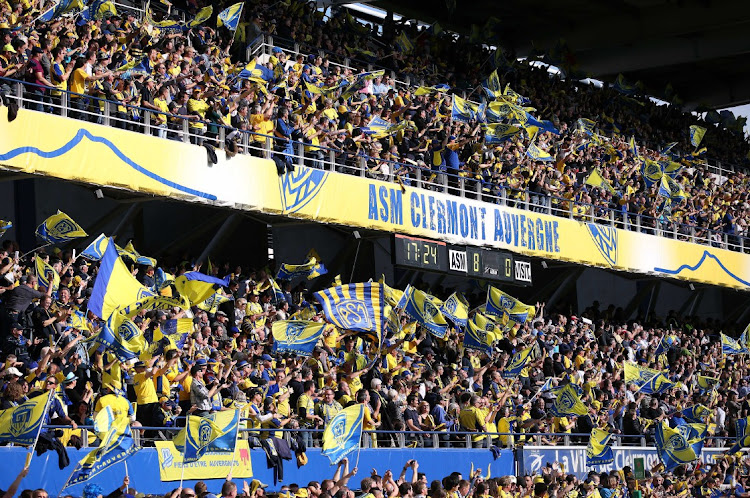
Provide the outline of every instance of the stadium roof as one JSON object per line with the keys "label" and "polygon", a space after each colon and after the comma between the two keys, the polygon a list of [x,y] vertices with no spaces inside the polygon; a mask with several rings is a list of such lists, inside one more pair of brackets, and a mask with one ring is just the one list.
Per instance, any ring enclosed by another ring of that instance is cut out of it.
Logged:
{"label": "stadium roof", "polygon": [[517,57],[528,57],[534,49],[546,51],[564,38],[579,68],[595,78],[611,81],[621,72],[629,82],[642,81],[650,94],[660,97],[669,82],[688,110],[703,106],[719,109],[750,102],[750,2],[746,0],[539,0],[532,2],[521,0],[487,0],[457,1],[454,12],[449,11],[446,0],[413,0],[406,2],[391,0],[373,0],[372,5],[427,22],[439,22],[444,28],[469,34],[472,23],[482,27],[489,17],[499,18],[498,33],[504,47],[514,50]]}

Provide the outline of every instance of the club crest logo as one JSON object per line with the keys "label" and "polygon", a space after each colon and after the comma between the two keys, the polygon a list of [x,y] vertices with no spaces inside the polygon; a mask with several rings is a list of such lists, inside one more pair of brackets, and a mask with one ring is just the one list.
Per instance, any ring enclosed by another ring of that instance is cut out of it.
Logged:
{"label": "club crest logo", "polygon": [[140,332],[137,326],[133,322],[127,321],[121,324],[118,328],[117,332],[119,337],[123,340],[127,342],[138,336]]}
{"label": "club crest logo", "polygon": [[283,213],[294,213],[305,207],[320,191],[328,176],[328,172],[316,169],[304,167],[296,167],[295,171],[287,173],[281,179],[280,190]]}
{"label": "club crest logo", "polygon": [[32,407],[28,406],[20,406],[13,414],[11,420],[10,431],[13,436],[17,437],[24,433],[28,427],[27,427],[32,415]]}
{"label": "club crest logo", "polygon": [[292,322],[288,322],[286,330],[287,341],[291,344],[297,343],[301,338],[303,331],[305,327],[304,324],[300,324]]}
{"label": "club crest logo", "polygon": [[588,230],[597,248],[609,264],[613,266],[617,264],[617,231],[615,228],[608,226],[604,226],[593,223],[587,223]]}
{"label": "club crest logo", "polygon": [[61,219],[48,229],[48,232],[52,237],[57,238],[65,237],[69,233],[77,231],[78,229],[74,222],[69,219]]}
{"label": "club crest logo", "polygon": [[438,315],[439,311],[437,308],[429,299],[425,298],[423,302],[423,316],[426,323],[431,324],[435,324],[435,317]]}
{"label": "club crest logo", "polygon": [[334,440],[334,444],[337,446],[341,446],[345,442],[346,434],[346,421],[345,417],[335,417],[332,422],[331,430]]}
{"label": "club crest logo", "polygon": [[682,435],[678,433],[679,434],[674,434],[669,437],[667,441],[665,446],[675,452],[678,452],[687,449],[687,443]]}
{"label": "club crest logo", "polygon": [[445,311],[449,313],[450,314],[455,314],[455,313],[457,309],[457,300],[458,299],[452,298],[445,301],[444,306]]}
{"label": "club crest logo", "polygon": [[334,304],[334,315],[339,317],[342,327],[346,329],[370,329],[373,327],[364,302],[353,299],[344,299]]}
{"label": "club crest logo", "polygon": [[201,420],[198,430],[198,446],[201,448],[208,446],[211,440],[212,432],[213,430],[211,424],[206,420]]}
{"label": "club crest logo", "polygon": [[502,309],[510,310],[513,309],[514,305],[514,301],[508,297],[504,296],[503,295],[500,299],[500,305]]}

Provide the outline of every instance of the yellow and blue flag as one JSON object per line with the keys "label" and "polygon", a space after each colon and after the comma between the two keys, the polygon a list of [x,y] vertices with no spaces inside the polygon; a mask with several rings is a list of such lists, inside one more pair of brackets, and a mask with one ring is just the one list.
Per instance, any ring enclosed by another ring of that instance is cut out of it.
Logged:
{"label": "yellow and blue flag", "polygon": [[175,448],[179,451],[183,453],[183,463],[189,463],[194,462],[199,460],[209,448],[214,441],[224,435],[223,431],[214,421],[207,417],[201,417],[188,415],[186,426],[175,438]]}
{"label": "yellow and blue flag", "polygon": [[456,95],[453,95],[452,112],[451,116],[454,121],[467,122],[477,119],[478,105],[470,102]]}
{"label": "yellow and blue flag", "polygon": [[492,353],[492,346],[488,336],[487,332],[494,329],[494,323],[477,311],[471,320],[467,320],[467,325],[464,327],[463,348],[475,350],[491,355]]}
{"label": "yellow and blue flag", "polygon": [[646,394],[660,394],[668,390],[673,388],[676,384],[668,379],[664,373],[659,372],[659,373],[640,386],[639,391]]}
{"label": "yellow and blue flag", "polygon": [[743,354],[748,354],[748,349],[738,343],[738,341],[722,333],[720,334],[722,349],[722,353],[726,355]]}
{"label": "yellow and blue flag", "polygon": [[39,286],[44,288],[45,291],[51,287],[53,292],[58,290],[60,282],[60,276],[54,268],[45,262],[37,255],[35,257],[35,267]]}
{"label": "yellow and blue flag", "polygon": [[[378,282],[383,285],[384,296],[386,303],[392,307],[396,307],[398,302],[400,301],[403,296],[404,292],[399,289],[394,288],[387,285],[385,281],[385,277],[386,276],[382,275]],[[340,283],[337,285],[341,285]]]}
{"label": "yellow and blue flag", "polygon": [[458,292],[454,292],[442,305],[440,309],[443,315],[452,321],[455,325],[464,327],[467,325],[468,317],[468,309],[469,305],[462,293]]}
{"label": "yellow and blue flag", "polygon": [[272,302],[277,305],[287,300],[282,290],[273,277],[268,277],[271,287],[272,293],[273,291]]}
{"label": "yellow and blue flag", "polygon": [[[219,430],[220,434],[210,441],[205,451],[212,452],[234,452],[239,429],[239,424],[241,416],[241,409],[225,410],[210,414],[205,419],[210,420]],[[185,445],[186,431],[184,430],[178,433],[173,440],[175,447],[183,451]]]}
{"label": "yellow and blue flag", "polygon": [[609,445],[611,438],[611,434],[607,431],[602,429],[594,428],[591,433],[587,447],[586,454],[586,466],[603,465],[611,464],[614,460],[613,450]]}
{"label": "yellow and blue flag", "polygon": [[323,435],[323,445],[321,454],[329,458],[332,465],[338,464],[342,459],[355,450],[359,448],[363,425],[364,413],[365,408],[363,404],[355,404],[344,409],[337,413],[325,427]]}
{"label": "yellow and blue flag", "polygon": [[635,94],[637,90],[635,86],[628,83],[625,78],[622,74],[618,74],[617,78],[613,84],[613,88],[620,93],[624,95],[628,95],[629,96]]}
{"label": "yellow and blue flag", "polygon": [[274,74],[273,70],[262,64],[258,63],[256,59],[254,59],[248,63],[243,70],[238,73],[237,78],[242,79],[259,80],[264,82],[268,82],[274,79]]}
{"label": "yellow and blue flag", "polygon": [[408,54],[413,51],[414,45],[410,38],[406,34],[403,30],[395,37],[394,42],[395,46],[399,49],[400,52],[404,54]]}
{"label": "yellow and blue flag", "polygon": [[0,410],[0,443],[11,443],[25,445],[31,445],[35,443],[37,435],[39,431],[39,426],[44,423],[46,412],[47,403],[52,394],[48,395],[42,395],[32,398],[21,404],[4,410]]}
{"label": "yellow and blue flag", "polygon": [[12,228],[13,228],[13,226],[12,222],[4,220],[0,220],[0,237],[5,234],[6,231]]}
{"label": "yellow and blue flag", "polygon": [[660,341],[655,352],[657,356],[667,353],[674,345],[678,343],[678,340],[676,336],[671,334],[665,334]]}
{"label": "yellow and blue flag", "polygon": [[694,452],[697,458],[699,458],[701,454],[705,440],[708,427],[705,423],[682,423],[675,426],[674,429],[680,433],[688,443]]}
{"label": "yellow and blue flag", "polygon": [[747,418],[737,419],[735,425],[736,440],[734,445],[726,452],[730,455],[733,455],[738,452],[743,448],[750,447],[750,417]]}
{"label": "yellow and blue flag", "polygon": [[103,256],[107,246],[109,240],[110,239],[103,234],[101,234],[81,252],[80,256],[91,261],[97,261],[101,260]]}
{"label": "yellow and blue flag", "polygon": [[490,100],[495,100],[501,96],[502,96],[502,89],[501,84],[497,70],[496,68],[482,83],[483,89],[487,95]]}
{"label": "yellow and blue flag", "polygon": [[112,422],[99,447],[92,451],[78,463],[70,477],[62,489],[89,480],[108,468],[125,460],[138,451],[139,447],[135,445],[130,427],[130,421],[128,417],[120,417]]}
{"label": "yellow and blue flag", "polygon": [[634,136],[631,136],[629,140],[629,149],[632,155],[637,158],[640,157]]}
{"label": "yellow and blue flag", "polygon": [[503,96],[507,99],[519,105],[524,105],[530,103],[530,99],[526,97],[519,94],[512,89],[508,83],[505,88],[503,92]]}
{"label": "yellow and blue flag", "polygon": [[404,295],[397,305],[398,307],[428,330],[434,335],[439,338],[443,338],[447,332],[448,324],[439,307],[441,305],[435,303],[432,297],[425,293],[409,285],[404,291]]}
{"label": "yellow and blue flag", "polygon": [[500,144],[514,137],[521,131],[521,127],[500,123],[490,123],[485,126],[484,141],[488,144]]}
{"label": "yellow and blue flag", "polygon": [[184,300],[173,298],[152,294],[149,295],[145,294],[136,301],[125,307],[121,310],[124,315],[132,319],[140,311],[144,309],[148,311],[151,310],[168,310],[174,308],[189,308],[189,303]]}
{"label": "yellow and blue flag", "polygon": [[696,379],[697,385],[701,392],[711,391],[717,388],[721,379],[707,376],[698,375]]}
{"label": "yellow and blue flag", "polygon": [[623,363],[624,373],[625,382],[636,384],[639,388],[656,376],[662,373],[661,371],[645,367],[629,361]]}
{"label": "yellow and blue flag", "polygon": [[148,297],[155,297],[155,294],[138,282],[119,257],[114,243],[110,240],[102,257],[99,271],[89,300],[88,309],[101,319],[108,319],[118,307],[135,303]]}
{"label": "yellow and blue flag", "polygon": [[747,349],[750,345],[750,324],[748,324],[740,336],[738,342],[741,346]]}
{"label": "yellow and blue flag", "polygon": [[114,3],[110,0],[92,0],[92,2],[80,12],[80,18],[86,21],[98,20],[105,19],[110,17],[117,16],[117,11]]}
{"label": "yellow and blue flag", "polygon": [[527,148],[526,155],[531,158],[538,161],[547,162],[552,162],[554,159],[548,152],[541,149],[532,141]]}
{"label": "yellow and blue flag", "polygon": [[283,263],[280,266],[276,278],[283,280],[293,280],[294,278],[305,277],[310,280],[322,275],[327,274],[327,270],[323,264],[318,262],[318,261],[315,257],[311,257],[305,264],[299,265],[295,265]]}
{"label": "yellow and blue flag", "polygon": [[661,177],[658,195],[671,199],[676,200],[686,199],[687,195],[679,184],[669,176],[664,173]]}
{"label": "yellow and blue flag", "polygon": [[683,418],[689,422],[700,423],[704,423],[707,417],[711,414],[711,410],[702,404],[699,404],[688,407],[682,409],[681,411]]}
{"label": "yellow and blue flag", "polygon": [[77,238],[86,237],[87,233],[73,220],[69,216],[59,210],[58,213],[49,217],[41,224],[36,228],[36,235],[40,238],[51,244],[61,244]]}
{"label": "yellow and blue flag", "polygon": [[274,340],[274,351],[291,352],[305,356],[310,356],[322,335],[325,326],[325,322],[319,322],[300,320],[280,320],[274,322],[272,326],[272,332]]}
{"label": "yellow and blue flag", "polygon": [[444,93],[450,90],[450,86],[446,84],[440,84],[433,86],[428,87],[426,86],[420,86],[413,92],[414,96],[418,96],[429,95],[435,93]]}
{"label": "yellow and blue flag", "polygon": [[576,123],[576,131],[581,131],[590,136],[594,134],[594,131],[596,126],[596,122],[590,119],[586,118],[579,118]]}
{"label": "yellow and blue flag", "polygon": [[146,341],[138,325],[118,310],[112,313],[98,334],[95,336],[94,341],[103,346],[115,356],[119,361],[124,362],[138,357],[147,347]]}
{"label": "yellow and blue flag", "polygon": [[679,430],[670,428],[666,420],[656,425],[655,436],[657,453],[667,472],[674,470],[677,466],[695,461],[698,457],[690,443]]}
{"label": "yellow and blue flag", "polygon": [[76,310],[72,312],[68,318],[68,323],[71,327],[80,331],[91,331],[90,323],[84,312]]}
{"label": "yellow and blue flag", "polygon": [[210,4],[209,6],[203,8],[198,12],[194,18],[186,23],[187,28],[193,28],[202,24],[206,22],[211,16],[213,12],[213,8]]}
{"label": "yellow and blue flag", "polygon": [[501,373],[502,377],[506,379],[517,378],[531,359],[534,348],[533,346],[517,352],[514,354],[509,363]]}
{"label": "yellow and blue flag", "polygon": [[606,191],[612,194],[615,194],[615,190],[607,179],[604,178],[598,168],[594,168],[593,170],[585,180],[585,184],[601,188]]}
{"label": "yellow and blue flag", "polygon": [[342,329],[365,333],[375,342],[379,345],[382,335],[385,306],[383,284],[369,282],[349,284],[328,288],[313,294],[319,302],[328,321]]}
{"label": "yellow and blue flag", "polygon": [[647,187],[651,187],[655,183],[659,182],[663,176],[663,172],[658,162],[647,158],[643,158],[642,163],[642,168],[641,172]]}
{"label": "yellow and blue flag", "polygon": [[557,396],[550,412],[557,417],[563,417],[573,415],[581,416],[588,414],[588,410],[581,400],[578,393],[573,386],[573,384],[568,384],[557,392]]}
{"label": "yellow and blue flag", "polygon": [[232,299],[218,292],[216,292],[200,303],[196,305],[198,308],[203,310],[211,314],[215,314],[218,310],[219,305]]}
{"label": "yellow and blue flag", "polygon": [[502,317],[505,312],[511,320],[518,323],[523,323],[533,319],[536,311],[534,306],[525,304],[513,297],[496,288],[489,286],[486,305],[486,314],[493,316]]}
{"label": "yellow and blue flag", "polygon": [[204,301],[216,293],[220,287],[225,287],[229,285],[229,277],[222,279],[204,274],[196,271],[191,271],[179,276],[175,280],[175,286],[180,295],[186,298],[193,305],[200,303]]}
{"label": "yellow and blue flag", "polygon": [[695,125],[692,125],[689,127],[690,139],[691,144],[695,147],[699,146],[706,132],[706,128]]}
{"label": "yellow and blue flag", "polygon": [[232,31],[236,30],[240,22],[242,11],[244,6],[244,2],[240,2],[225,9],[220,12],[217,18],[217,26],[219,27],[224,26]]}
{"label": "yellow and blue flag", "polygon": [[167,320],[157,328],[153,332],[152,342],[148,348],[151,355],[162,354],[166,350],[171,349],[181,350],[183,349],[188,337],[194,328],[193,320],[188,318],[181,318],[179,319],[171,319]]}
{"label": "yellow and blue flag", "polygon": [[663,161],[658,161],[663,173],[673,178],[678,174],[682,167],[682,164],[673,161],[665,160],[661,160]]}

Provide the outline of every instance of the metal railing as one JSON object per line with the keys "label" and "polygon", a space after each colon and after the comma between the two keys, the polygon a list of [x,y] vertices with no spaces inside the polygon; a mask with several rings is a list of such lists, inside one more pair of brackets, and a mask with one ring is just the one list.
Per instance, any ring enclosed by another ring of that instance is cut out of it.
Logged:
{"label": "metal railing", "polygon": [[[364,430],[360,443],[362,448],[489,448],[493,446],[512,449],[522,445],[545,446],[558,446],[587,445],[590,434],[584,433],[503,432],[437,431],[402,431]],[[263,428],[259,429],[239,428],[239,439],[244,440],[255,438],[261,439],[272,436],[290,439],[294,433],[309,434],[310,448],[321,447],[323,429],[309,429]],[[131,426],[133,436],[137,444],[171,440],[183,427],[153,427]],[[630,435],[612,434],[613,446],[649,447],[654,443],[653,434]],[[724,447],[733,444],[736,438],[713,436],[706,436],[705,447]],[[97,440],[89,440],[87,431],[93,431],[93,426],[77,426],[81,431],[82,447],[95,447]],[[72,426],[44,425],[45,430],[72,429]],[[145,431],[157,433],[155,437],[143,437]]]}
{"label": "metal railing", "polygon": [[391,182],[520,209],[604,225],[651,235],[743,252],[750,252],[750,240],[745,236],[693,225],[676,223],[663,214],[656,217],[595,204],[590,204],[544,192],[515,189],[504,184],[420,166],[338,149],[231,128],[221,123],[203,121],[198,115],[188,118],[120,102],[115,102],[92,96],[54,89],[60,95],[50,96],[49,88],[0,77],[0,89],[10,90],[8,97],[23,108],[114,127],[161,138],[199,145],[210,145],[218,149],[226,149],[228,142],[235,145],[238,153],[269,159],[281,158],[296,166],[307,166],[324,170]]}

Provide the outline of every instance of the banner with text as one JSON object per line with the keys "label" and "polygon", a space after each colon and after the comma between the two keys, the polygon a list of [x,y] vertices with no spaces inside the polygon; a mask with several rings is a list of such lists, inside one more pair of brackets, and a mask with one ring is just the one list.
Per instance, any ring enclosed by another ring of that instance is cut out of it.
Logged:
{"label": "banner with text", "polygon": [[4,107],[0,111],[0,167],[7,169],[129,190],[154,195],[314,221],[399,233],[441,240],[452,243],[506,249],[526,255],[630,272],[658,275],[742,289],[750,288],[750,256],[729,250],[619,229],[606,225],[553,216],[407,186],[300,166],[279,178],[272,160],[240,155],[228,159],[220,152],[218,164],[209,167],[205,148],[22,109],[15,121],[8,123]]}
{"label": "banner with text", "polygon": [[[238,441],[237,446],[234,453],[207,452],[200,460],[186,464],[184,472],[184,480],[225,478],[231,472],[235,478],[249,478],[253,476],[250,452],[247,441]],[[172,441],[155,441],[158,456],[160,477],[162,481],[179,481],[183,478],[182,467],[182,453],[176,450]]]}

